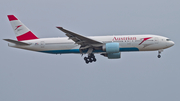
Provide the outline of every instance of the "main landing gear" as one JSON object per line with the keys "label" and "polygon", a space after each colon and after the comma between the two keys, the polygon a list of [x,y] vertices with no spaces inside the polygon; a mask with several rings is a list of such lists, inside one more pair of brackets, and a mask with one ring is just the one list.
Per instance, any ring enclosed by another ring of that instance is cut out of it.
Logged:
{"label": "main landing gear", "polygon": [[90,62],[90,63],[95,62],[96,62],[96,57],[95,59],[94,53],[93,55],[92,53],[87,56],[89,57],[84,57],[84,59],[87,64]]}
{"label": "main landing gear", "polygon": [[158,52],[158,56],[156,57],[161,58],[161,55],[160,55],[163,50],[159,50]]}

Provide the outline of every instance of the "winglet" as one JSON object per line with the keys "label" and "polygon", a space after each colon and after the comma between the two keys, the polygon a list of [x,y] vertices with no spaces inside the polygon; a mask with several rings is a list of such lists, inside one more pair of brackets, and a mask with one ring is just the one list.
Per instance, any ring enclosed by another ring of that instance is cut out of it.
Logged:
{"label": "winglet", "polygon": [[57,26],[56,28],[63,28],[58,26]]}
{"label": "winglet", "polygon": [[60,30],[64,28],[62,27],[57,26],[56,28],[60,29]]}
{"label": "winglet", "polygon": [[55,27],[62,31],[64,32],[64,31],[63,27],[56,26],[58,27]]}

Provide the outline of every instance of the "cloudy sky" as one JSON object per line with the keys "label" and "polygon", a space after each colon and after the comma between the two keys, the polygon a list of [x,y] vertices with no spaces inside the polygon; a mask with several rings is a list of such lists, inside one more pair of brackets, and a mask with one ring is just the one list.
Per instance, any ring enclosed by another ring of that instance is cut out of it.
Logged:
{"label": "cloudy sky", "polygon": [[[0,0],[0,47],[0,101],[120,101],[118,100],[127,101],[180,101],[180,68],[179,63],[180,23],[180,0],[105,0],[52,0]],[[56,26],[60,26],[86,36],[107,35],[154,34],[164,36],[169,38],[175,42],[174,46],[163,51],[161,60],[157,58],[157,51],[149,52],[130,52],[122,53],[122,59],[110,60],[99,55],[96,55],[97,59],[96,63],[86,65],[81,55],[72,54],[62,55],[54,55],[29,51],[8,47],[7,42],[1,40],[6,38],[17,39],[7,18],[7,14],[13,14],[18,18],[31,30],[40,38],[55,37],[65,37],[65,34],[57,29]]]}

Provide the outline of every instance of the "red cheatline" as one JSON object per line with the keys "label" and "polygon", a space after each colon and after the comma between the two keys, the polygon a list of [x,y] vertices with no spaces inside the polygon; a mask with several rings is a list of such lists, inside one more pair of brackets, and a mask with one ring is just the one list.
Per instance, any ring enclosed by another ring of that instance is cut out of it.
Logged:
{"label": "red cheatline", "polygon": [[143,38],[143,41],[138,45],[140,45],[145,41],[153,37],[149,37],[147,38]]}

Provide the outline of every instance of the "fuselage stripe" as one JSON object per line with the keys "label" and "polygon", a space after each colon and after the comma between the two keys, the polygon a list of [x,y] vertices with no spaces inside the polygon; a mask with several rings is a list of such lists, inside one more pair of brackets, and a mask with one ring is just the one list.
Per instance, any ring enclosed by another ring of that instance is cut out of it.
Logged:
{"label": "fuselage stripe", "polygon": [[[39,51],[40,52],[41,52],[53,54],[57,54],[70,53],[80,53],[79,49],[72,49],[68,50],[53,50]],[[121,53],[122,52],[135,51],[139,51],[139,49],[135,47],[130,47],[132,48],[121,48],[119,49]],[[106,51],[99,50],[95,50],[92,52],[97,53],[105,52]],[[86,51],[88,50],[84,51],[82,52],[84,53],[88,52]]]}

